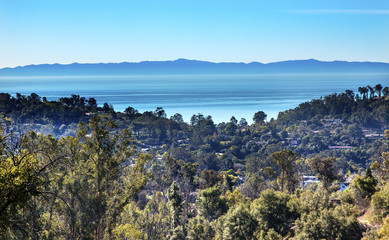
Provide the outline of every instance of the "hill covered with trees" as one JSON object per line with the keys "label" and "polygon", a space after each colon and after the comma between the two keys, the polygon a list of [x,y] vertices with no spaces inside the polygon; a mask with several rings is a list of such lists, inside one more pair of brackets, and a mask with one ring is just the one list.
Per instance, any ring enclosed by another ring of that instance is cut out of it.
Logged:
{"label": "hill covered with trees", "polygon": [[280,113],[277,119],[266,120],[266,113],[259,111],[253,116],[254,123],[249,125],[245,119],[238,120],[233,115],[229,122],[214,124],[211,116],[193,115],[189,124],[178,113],[168,118],[163,108],[141,113],[129,106],[124,112],[117,112],[106,102],[101,108],[93,98],[86,99],[77,95],[50,101],[33,93],[29,96],[0,93],[1,128],[0,149],[0,235],[6,239],[359,239],[384,239],[388,237],[389,189],[389,152],[388,139],[389,107],[388,88],[380,85],[359,88],[359,93],[347,91],[302,103],[296,108]]}

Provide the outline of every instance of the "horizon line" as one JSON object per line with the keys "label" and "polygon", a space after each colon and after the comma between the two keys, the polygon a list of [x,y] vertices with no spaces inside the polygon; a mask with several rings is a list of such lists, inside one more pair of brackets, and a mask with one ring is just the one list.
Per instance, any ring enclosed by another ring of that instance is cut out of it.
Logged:
{"label": "horizon line", "polygon": [[52,63],[42,63],[22,65],[11,67],[4,67],[0,68],[0,70],[5,69],[11,69],[27,67],[31,66],[48,65],[64,65],[64,66],[76,64],[113,64],[134,63],[157,62],[174,62],[182,60],[190,61],[205,62],[218,64],[223,63],[240,63],[247,64],[258,63],[266,65],[267,64],[294,61],[308,61],[312,60],[320,62],[326,62],[328,63],[333,62],[337,62],[360,63],[381,63],[388,64],[389,62],[373,61],[362,61],[332,60],[327,61],[323,60],[319,60],[314,58],[302,59],[295,59],[283,60],[271,62],[267,62],[251,61],[252,62],[236,61],[227,62],[225,61],[216,61],[202,60],[183,58],[176,58],[178,59],[170,60],[150,60],[134,61],[112,62],[82,62],[60,63],[56,62]]}

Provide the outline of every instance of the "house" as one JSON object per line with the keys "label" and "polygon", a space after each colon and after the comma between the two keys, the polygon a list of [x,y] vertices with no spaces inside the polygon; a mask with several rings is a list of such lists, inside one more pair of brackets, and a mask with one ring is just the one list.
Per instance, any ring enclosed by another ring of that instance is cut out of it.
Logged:
{"label": "house", "polygon": [[329,127],[333,125],[337,125],[341,123],[341,119],[321,119],[320,121],[324,123],[322,124],[326,127]]}
{"label": "house", "polygon": [[303,186],[307,186],[309,184],[314,183],[318,183],[319,181],[316,176],[303,176],[302,186],[303,184]]}
{"label": "house", "polygon": [[368,138],[375,138],[373,139],[383,138],[384,136],[384,134],[377,134],[371,133],[373,134],[366,134],[365,137]]}
{"label": "house", "polygon": [[351,149],[354,147],[350,146],[328,146],[328,149]]}

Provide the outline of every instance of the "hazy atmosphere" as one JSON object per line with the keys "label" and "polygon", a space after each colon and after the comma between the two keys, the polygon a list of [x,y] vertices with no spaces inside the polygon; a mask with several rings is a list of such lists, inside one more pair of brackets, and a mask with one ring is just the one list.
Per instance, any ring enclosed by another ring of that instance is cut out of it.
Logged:
{"label": "hazy atmosphere", "polygon": [[187,1],[177,0],[117,1],[75,0],[60,1],[38,0],[31,1],[25,0],[0,0],[0,68],[47,63],[61,63],[66,64],[76,62],[134,62],[148,60],[171,60],[182,58],[222,62],[270,62],[294,59],[308,59],[313,58],[325,61],[339,60],[354,61],[370,61],[389,62],[389,2],[385,0],[366,1],[362,0],[351,0],[339,1],[335,0],[319,1],[303,0],[281,1],[269,1],[247,0],[241,1],[219,0],[209,1],[205,0]]}

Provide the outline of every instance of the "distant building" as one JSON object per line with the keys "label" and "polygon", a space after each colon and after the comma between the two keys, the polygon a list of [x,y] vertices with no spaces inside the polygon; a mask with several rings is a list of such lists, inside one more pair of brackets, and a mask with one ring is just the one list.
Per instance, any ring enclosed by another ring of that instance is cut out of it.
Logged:
{"label": "distant building", "polygon": [[328,149],[351,149],[354,147],[350,146],[329,146]]}
{"label": "distant building", "polygon": [[376,134],[372,133],[374,134],[366,134],[365,137],[368,138],[383,138],[384,136],[384,134]]}
{"label": "distant building", "polygon": [[319,181],[316,176],[303,176],[302,186],[303,184],[303,186],[307,186],[309,184],[314,183],[318,183]]}
{"label": "distant building", "polygon": [[332,125],[337,125],[341,123],[341,119],[321,119],[321,122],[322,120],[324,126],[326,127],[330,127]]}

